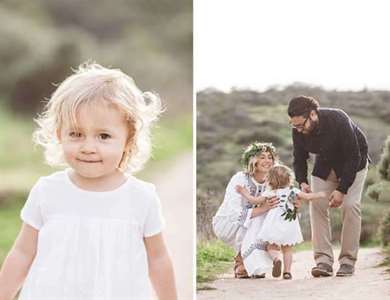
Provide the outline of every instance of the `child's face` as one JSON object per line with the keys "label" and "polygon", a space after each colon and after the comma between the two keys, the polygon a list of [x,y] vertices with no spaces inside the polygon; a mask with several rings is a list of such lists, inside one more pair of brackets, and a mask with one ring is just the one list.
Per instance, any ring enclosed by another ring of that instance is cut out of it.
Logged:
{"label": "child's face", "polygon": [[64,152],[64,158],[73,170],[83,177],[90,178],[99,178],[112,175],[116,173],[124,151],[126,146],[129,133],[128,125],[123,114],[116,108],[105,105],[82,105],[77,112],[77,128],[74,128],[70,122],[66,122],[62,127],[59,136]]}
{"label": "child's face", "polygon": [[256,170],[256,171],[264,173],[267,173],[271,168],[274,164],[274,161],[271,153],[267,152],[262,152],[261,154],[257,155]]}

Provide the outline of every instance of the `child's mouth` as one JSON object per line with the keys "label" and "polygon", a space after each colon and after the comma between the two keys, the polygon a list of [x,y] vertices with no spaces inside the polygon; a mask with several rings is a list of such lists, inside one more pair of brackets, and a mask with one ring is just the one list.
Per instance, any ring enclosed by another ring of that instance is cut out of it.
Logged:
{"label": "child's mouth", "polygon": [[88,160],[78,159],[76,160],[84,163],[100,163],[103,161],[99,160]]}

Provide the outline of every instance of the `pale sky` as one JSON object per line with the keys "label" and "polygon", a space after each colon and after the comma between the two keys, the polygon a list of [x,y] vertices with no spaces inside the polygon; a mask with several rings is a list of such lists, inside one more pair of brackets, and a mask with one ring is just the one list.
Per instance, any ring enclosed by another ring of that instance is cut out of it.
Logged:
{"label": "pale sky", "polygon": [[232,87],[263,90],[272,85],[286,85],[297,82],[319,85],[329,89],[348,90],[359,90],[365,88],[390,90],[390,2],[375,0],[359,1],[341,0],[297,0],[291,1],[271,0],[267,1],[257,0],[194,0],[194,69],[195,89],[198,91],[207,87],[214,87],[227,91]]}

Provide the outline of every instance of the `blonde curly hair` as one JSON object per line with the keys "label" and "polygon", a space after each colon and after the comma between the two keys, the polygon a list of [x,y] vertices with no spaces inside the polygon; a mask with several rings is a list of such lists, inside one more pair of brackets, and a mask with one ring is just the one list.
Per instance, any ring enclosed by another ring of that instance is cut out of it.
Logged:
{"label": "blonde curly hair", "polygon": [[267,181],[272,190],[288,187],[293,185],[295,179],[293,171],[291,169],[284,165],[279,164],[272,167],[269,171],[267,175]]}
{"label": "blonde curly hair", "polygon": [[58,138],[58,134],[64,122],[69,122],[73,125],[77,124],[76,114],[82,105],[91,104],[95,105],[104,104],[114,105],[118,109],[125,114],[129,129],[128,152],[124,152],[122,159],[118,167],[122,171],[134,172],[140,170],[149,158],[151,153],[150,129],[152,124],[157,120],[162,111],[162,105],[159,97],[151,92],[142,92],[136,85],[133,79],[118,69],[112,69],[106,68],[96,63],[87,62],[80,65],[73,74],[64,80],[53,93],[45,107],[44,112],[35,120],[39,126],[33,134],[33,139],[36,144],[43,146],[46,162],[51,166],[66,166],[63,153],[62,147]]}

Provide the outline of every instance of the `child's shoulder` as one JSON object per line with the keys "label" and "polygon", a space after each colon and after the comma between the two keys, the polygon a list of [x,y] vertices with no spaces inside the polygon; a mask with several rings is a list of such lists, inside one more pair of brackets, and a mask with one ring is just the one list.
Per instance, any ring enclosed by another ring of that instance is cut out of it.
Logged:
{"label": "child's shoulder", "polygon": [[66,176],[65,171],[58,171],[48,175],[39,177],[38,179],[32,187],[30,191],[30,195],[38,195],[43,196],[46,198],[50,196],[48,195],[58,195],[58,193],[62,193],[64,192],[64,188],[66,185]]}
{"label": "child's shoulder", "polygon": [[159,197],[157,193],[156,188],[154,184],[137,178],[131,175],[129,175],[127,183],[127,189],[123,190],[124,193],[126,193],[126,197],[140,200],[142,201],[137,201],[132,203],[136,203],[137,207],[143,206],[144,207],[149,207],[157,205],[160,201]]}
{"label": "child's shoulder", "polygon": [[277,194],[275,190],[270,190],[268,189],[264,191],[261,195],[264,197],[270,197],[268,198],[276,196]]}
{"label": "child's shoulder", "polygon": [[296,188],[292,186],[288,186],[290,187],[279,188],[275,190],[274,190],[277,195],[288,195],[293,192],[296,193],[300,191]]}
{"label": "child's shoulder", "polygon": [[45,186],[55,184],[63,184],[66,179],[66,171],[64,170],[60,171],[57,171],[49,175],[43,176],[41,176],[38,180],[35,185],[40,186]]}
{"label": "child's shoulder", "polygon": [[144,193],[150,195],[154,195],[156,192],[156,188],[154,184],[140,179],[132,175],[129,175],[128,178],[128,185],[130,189],[134,192],[135,191]]}

